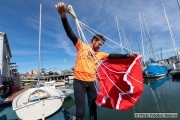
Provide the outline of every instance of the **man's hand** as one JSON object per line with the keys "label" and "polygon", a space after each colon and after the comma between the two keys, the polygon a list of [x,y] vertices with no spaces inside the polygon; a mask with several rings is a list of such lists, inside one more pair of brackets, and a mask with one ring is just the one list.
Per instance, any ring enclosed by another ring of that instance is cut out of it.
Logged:
{"label": "man's hand", "polygon": [[66,11],[66,5],[62,2],[60,2],[56,4],[55,7],[59,14],[60,14],[61,18],[66,18],[66,13],[67,9]]}
{"label": "man's hand", "polygon": [[132,57],[136,57],[140,54],[138,53],[133,53],[129,56]]}

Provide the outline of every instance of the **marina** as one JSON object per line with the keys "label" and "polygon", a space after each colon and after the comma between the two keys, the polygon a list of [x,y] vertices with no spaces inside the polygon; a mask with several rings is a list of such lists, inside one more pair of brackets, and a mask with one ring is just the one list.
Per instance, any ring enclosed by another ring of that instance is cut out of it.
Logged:
{"label": "marina", "polygon": [[[0,18],[0,26],[2,33],[0,30],[0,120],[74,120],[81,117],[85,120],[89,120],[89,118],[96,119],[96,114],[95,110],[97,104],[97,120],[104,120],[180,120],[180,97],[179,93],[180,89],[180,55],[179,48],[178,21],[178,15],[170,14],[170,11],[180,11],[179,0],[171,2],[164,0],[157,1],[153,0],[147,4],[143,0],[137,4],[134,2],[132,7],[127,1],[120,2],[115,0],[116,5],[111,1],[92,1],[92,3],[101,3],[102,7],[95,4],[83,3],[81,7],[75,8],[77,2],[67,2],[66,4],[55,1],[34,1],[27,6],[20,0],[18,4],[13,5],[10,0],[6,0],[7,4],[13,8],[10,13],[16,13],[15,9],[18,11],[22,20],[20,24],[14,24],[17,20],[7,22],[16,29],[9,28],[7,29],[3,27],[6,21],[8,13],[3,14],[2,23]],[[115,17],[116,23],[104,18],[111,18]],[[0,5],[0,9],[8,10],[5,7]],[[128,6],[131,8],[124,11],[124,8]],[[60,17],[63,24],[58,23]],[[21,33],[13,32],[21,29]],[[19,12],[28,10],[32,12]],[[73,31],[78,35],[73,36]],[[117,25],[118,31],[114,30]],[[116,39],[117,31],[119,36]],[[92,18],[96,18],[96,23]],[[102,25],[107,29],[102,29]],[[111,3],[112,9],[108,3]],[[129,12],[128,15],[123,13]],[[68,36],[71,41],[67,40]],[[144,8],[143,11],[138,10]],[[117,21],[121,21],[120,25]],[[25,35],[24,31],[28,31]],[[39,29],[39,34],[36,33]],[[142,8],[138,5],[144,6]],[[82,14],[86,11],[88,13]],[[90,13],[97,13],[98,15]],[[76,104],[78,107],[76,111]],[[113,12],[118,15],[112,14]],[[99,15],[103,16],[102,19]],[[104,47],[100,47],[104,44]]]}
{"label": "marina", "polygon": [[[103,107],[98,107],[98,119],[101,120],[111,120],[109,119],[116,120],[122,119],[129,120],[134,120],[138,119],[133,115],[136,113],[175,113],[180,114],[180,102],[179,104],[180,98],[179,94],[180,86],[180,78],[172,78],[170,75],[163,78],[158,79],[154,78],[144,80],[144,90],[142,95],[140,99],[135,105],[133,108],[127,111],[123,111],[105,108]],[[47,120],[59,119],[62,120],[69,120],[70,116],[74,116],[75,114],[75,108],[74,97],[72,93],[68,98],[66,98],[62,106],[56,113],[56,115],[52,115],[47,118]],[[0,105],[0,118],[3,120],[10,120],[8,119],[18,120],[17,115],[16,117],[15,111],[12,110],[12,104],[10,103],[6,103],[6,105]],[[86,110],[85,119],[88,119],[89,115],[88,114],[88,105],[86,102]],[[161,118],[152,118],[152,120],[158,120],[163,119]],[[179,116],[176,118],[171,118],[171,120],[178,120]],[[162,118],[164,119],[162,120],[167,120],[170,118]],[[149,120],[151,118],[145,118]]]}

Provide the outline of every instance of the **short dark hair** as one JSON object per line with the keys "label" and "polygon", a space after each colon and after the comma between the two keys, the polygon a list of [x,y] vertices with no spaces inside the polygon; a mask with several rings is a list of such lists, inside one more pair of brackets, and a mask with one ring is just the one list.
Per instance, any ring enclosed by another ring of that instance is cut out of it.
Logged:
{"label": "short dark hair", "polygon": [[98,42],[100,39],[103,40],[105,43],[106,38],[105,40],[105,37],[100,34],[95,34],[92,39],[91,41],[92,43],[93,39],[96,39]]}

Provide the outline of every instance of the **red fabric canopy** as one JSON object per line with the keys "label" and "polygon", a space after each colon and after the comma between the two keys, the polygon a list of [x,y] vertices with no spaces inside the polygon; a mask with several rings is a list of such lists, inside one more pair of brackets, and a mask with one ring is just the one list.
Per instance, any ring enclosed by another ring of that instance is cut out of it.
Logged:
{"label": "red fabric canopy", "polygon": [[141,95],[143,90],[143,80],[141,62],[141,57],[140,55],[135,58],[112,59],[102,62],[98,68],[98,72],[97,76],[99,85],[99,89],[98,96],[96,100],[96,104],[99,106],[120,110],[128,110],[132,108]]}

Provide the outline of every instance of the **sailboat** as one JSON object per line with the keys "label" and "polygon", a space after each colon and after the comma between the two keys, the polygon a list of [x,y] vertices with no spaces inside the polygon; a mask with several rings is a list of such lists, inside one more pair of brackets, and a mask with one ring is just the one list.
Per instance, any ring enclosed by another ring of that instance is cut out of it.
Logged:
{"label": "sailboat", "polygon": [[[62,91],[52,88],[44,86],[40,86],[40,84],[37,85],[39,86],[31,88],[22,93],[15,98],[12,103],[12,107],[15,112],[20,119],[31,120],[44,119],[57,111],[61,106],[64,100],[64,94]],[[38,73],[40,73],[40,53],[41,35],[41,20],[42,2],[40,2],[40,17],[39,36],[39,47],[38,66]],[[38,74],[38,84],[39,82],[40,74],[39,76]],[[31,113],[31,117],[30,115]]]}
{"label": "sailboat", "polygon": [[[150,58],[149,59],[146,63],[146,64],[143,65],[144,69],[143,70],[143,76],[146,77],[150,78],[153,77],[161,77],[167,75],[168,72],[166,67],[162,66],[159,62],[154,60],[156,58],[154,54],[153,45],[152,47],[152,42],[146,23],[143,13],[139,12],[140,25],[141,31],[142,45],[143,51],[142,51],[144,59],[145,62],[144,47],[144,41],[147,48],[148,54]],[[146,36],[147,33],[150,44],[150,48],[152,49],[149,49],[149,47],[147,43]],[[152,53],[152,57],[151,59],[151,53]],[[152,58],[154,58],[153,60]]]}
{"label": "sailboat", "polygon": [[147,65],[143,71],[143,76],[146,77],[150,78],[155,77],[161,77],[167,75],[168,71],[166,70],[168,69],[163,66],[161,66],[157,64],[149,64],[151,65]]}
{"label": "sailboat", "polygon": [[[21,119],[29,120],[36,119],[43,119],[48,116],[49,116],[58,110],[61,106],[64,100],[63,96],[63,92],[60,92],[62,91],[47,87],[38,87],[36,88],[31,88],[28,90],[24,92],[18,96],[13,100],[12,107],[14,111],[16,111],[17,116]],[[28,115],[31,113],[31,116]]]}
{"label": "sailboat", "polygon": [[166,13],[166,11],[162,0],[161,1],[161,2],[163,9],[165,15],[169,30],[171,37],[175,52],[175,54],[177,58],[177,59],[174,63],[168,64],[167,65],[168,70],[175,70],[169,73],[175,73],[175,74],[171,74],[171,75],[175,75],[177,72],[178,73],[179,70],[176,70],[177,66],[179,66],[179,61],[180,63],[178,52],[178,48],[177,50],[176,43],[175,42],[173,33],[169,22],[168,17]]}

